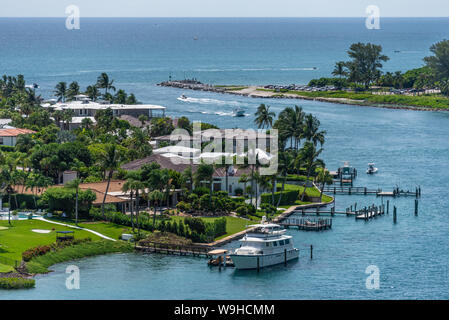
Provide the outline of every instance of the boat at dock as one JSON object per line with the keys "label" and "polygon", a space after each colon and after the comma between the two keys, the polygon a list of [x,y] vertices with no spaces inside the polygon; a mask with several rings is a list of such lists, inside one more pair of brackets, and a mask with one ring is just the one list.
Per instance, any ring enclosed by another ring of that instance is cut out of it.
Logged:
{"label": "boat at dock", "polygon": [[286,235],[286,230],[277,224],[267,223],[263,224],[251,225],[252,229],[246,233],[244,237],[240,240],[241,244],[240,248],[235,249],[235,251],[229,255],[237,269],[257,269],[283,263],[295,259],[299,258],[299,249],[293,247],[293,243],[292,236]]}
{"label": "boat at dock", "polygon": [[366,171],[367,174],[372,174],[377,173],[378,169],[379,168],[374,167],[375,164],[373,163],[369,163],[368,165],[368,169]]}

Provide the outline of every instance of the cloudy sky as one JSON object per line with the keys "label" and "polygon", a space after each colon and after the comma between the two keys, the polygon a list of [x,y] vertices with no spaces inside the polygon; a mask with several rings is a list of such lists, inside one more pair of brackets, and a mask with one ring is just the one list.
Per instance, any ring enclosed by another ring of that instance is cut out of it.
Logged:
{"label": "cloudy sky", "polygon": [[381,17],[449,17],[449,0],[443,0],[68,0],[0,0],[0,17],[65,17],[65,8],[69,5],[78,5],[82,17],[360,17],[365,16],[365,8],[370,5],[377,5],[380,9]]}

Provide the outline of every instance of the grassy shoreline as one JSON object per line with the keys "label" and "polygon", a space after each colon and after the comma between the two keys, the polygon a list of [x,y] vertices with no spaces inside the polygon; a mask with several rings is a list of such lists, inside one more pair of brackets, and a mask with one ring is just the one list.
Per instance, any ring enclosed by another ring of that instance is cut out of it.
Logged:
{"label": "grassy shoreline", "polygon": [[224,89],[224,93],[240,95],[244,95],[257,98],[284,98],[312,100],[350,105],[395,109],[402,109],[424,111],[449,111],[449,98],[436,94],[427,94],[419,96],[395,95],[377,95],[370,92],[323,91],[312,92],[308,91],[294,91],[276,92],[272,89],[266,89],[262,87],[254,87],[252,91],[250,86],[239,86],[234,88],[230,86],[218,86]]}
{"label": "grassy shoreline", "polygon": [[26,264],[26,268],[29,273],[34,275],[38,274],[47,273],[51,270],[47,269],[52,265],[64,262],[98,255],[102,255],[112,253],[118,253],[133,252],[133,246],[129,243],[120,241],[114,242],[107,240],[101,240],[72,245],[68,246],[58,250],[50,252],[40,256],[34,257]]}

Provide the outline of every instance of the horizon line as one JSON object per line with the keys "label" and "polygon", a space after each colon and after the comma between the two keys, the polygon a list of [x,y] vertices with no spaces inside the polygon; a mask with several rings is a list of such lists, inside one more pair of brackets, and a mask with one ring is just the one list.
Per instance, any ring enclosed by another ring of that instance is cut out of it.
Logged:
{"label": "horizon line", "polygon": [[[208,17],[188,16],[85,16],[81,16],[81,19],[87,18],[104,19],[127,19],[131,18],[142,19],[154,19],[158,18],[165,19],[318,19],[338,19],[355,18],[366,19],[366,16],[259,16],[255,17],[247,16],[232,16],[216,17],[212,16]],[[438,19],[445,18],[449,18],[449,16],[381,16],[381,19],[390,18],[398,18],[396,19],[409,18],[417,19],[426,18],[433,18]],[[52,19],[67,18],[67,16],[0,16],[0,18],[17,18],[28,19],[45,18]]]}

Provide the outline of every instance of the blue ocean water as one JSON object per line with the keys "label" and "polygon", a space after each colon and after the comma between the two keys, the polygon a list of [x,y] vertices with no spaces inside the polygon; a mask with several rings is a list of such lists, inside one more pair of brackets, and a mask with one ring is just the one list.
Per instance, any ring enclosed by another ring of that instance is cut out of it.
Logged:
{"label": "blue ocean water", "polygon": [[[449,232],[447,191],[449,175],[448,113],[382,109],[296,100],[267,100],[157,87],[156,83],[167,79],[171,72],[173,78],[195,77],[204,82],[243,84],[288,83],[305,83],[312,78],[329,75],[335,61],[345,59],[345,51],[351,42],[372,42],[382,44],[385,52],[392,59],[384,65],[386,70],[395,71],[421,66],[431,44],[446,37],[449,19],[382,19],[381,30],[365,30],[363,19],[128,19],[81,20],[81,30],[67,31],[61,19],[40,20],[0,19],[0,72],[11,74],[23,73],[30,82],[41,84],[40,94],[48,98],[56,82],[77,80],[84,86],[95,82],[98,73],[106,71],[116,80],[116,86],[135,93],[142,102],[161,104],[167,107],[167,114],[215,123],[222,127],[253,127],[254,111],[260,103],[268,103],[277,114],[286,106],[297,104],[318,117],[327,133],[323,158],[330,169],[336,169],[346,159],[360,171],[355,185],[392,190],[395,185],[412,190],[419,184],[423,190],[419,215],[414,217],[414,198],[389,199],[398,209],[398,223],[394,225],[390,214],[365,223],[346,217],[334,217],[332,230],[318,233],[289,230],[300,250],[300,259],[287,267],[279,266],[268,268],[260,272],[208,269],[205,259],[156,255],[121,254],[97,257],[56,265],[52,274],[37,276],[36,289],[26,291],[0,292],[1,299],[232,299],[448,299],[449,275]],[[338,211],[356,202],[360,206],[381,203],[382,199],[371,196],[337,196],[336,203]],[[65,289],[65,267],[71,264],[79,265],[81,272],[81,290]],[[377,265],[380,271],[380,290],[367,290],[365,269],[370,265]],[[379,173],[373,176],[364,175],[364,170],[368,162],[376,162]],[[242,118],[231,117],[231,112],[237,105],[245,108],[249,116]],[[188,103],[176,99],[183,93],[192,98]],[[308,249],[311,243],[314,247],[314,259],[310,261]]]}

